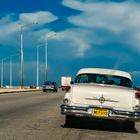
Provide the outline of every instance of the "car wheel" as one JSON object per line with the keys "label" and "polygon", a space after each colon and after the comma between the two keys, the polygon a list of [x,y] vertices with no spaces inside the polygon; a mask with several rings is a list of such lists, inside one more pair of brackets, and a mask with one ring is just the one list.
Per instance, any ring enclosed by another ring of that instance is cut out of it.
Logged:
{"label": "car wheel", "polygon": [[56,90],[55,88],[53,92],[57,92],[57,88]]}
{"label": "car wheel", "polygon": [[43,89],[43,92],[47,92],[47,90],[45,89]]}
{"label": "car wheel", "polygon": [[74,116],[68,115],[66,115],[65,118],[65,125],[69,125],[73,124],[74,120]]}
{"label": "car wheel", "polygon": [[131,121],[126,121],[125,123],[125,127],[128,129],[134,129],[135,125],[135,122]]}

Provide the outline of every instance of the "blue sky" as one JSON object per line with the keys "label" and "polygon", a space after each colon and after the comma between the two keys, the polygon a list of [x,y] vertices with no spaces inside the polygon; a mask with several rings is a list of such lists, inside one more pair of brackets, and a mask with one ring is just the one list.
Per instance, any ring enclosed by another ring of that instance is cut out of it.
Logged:
{"label": "blue sky", "polygon": [[[22,1],[16,0],[1,0],[0,5],[0,60],[7,58],[4,62],[4,85],[9,85],[9,56],[20,51],[20,39],[19,24],[25,25],[37,21],[39,24],[24,28],[23,36],[24,42],[24,85],[31,85],[36,84],[36,45],[45,44],[45,36],[51,32],[56,32],[56,35],[48,40],[48,76],[49,80],[54,80],[60,83],[60,76],[70,76],[74,77],[76,73],[80,68],[91,67],[112,68],[126,71],[131,74],[135,85],[140,85],[140,66],[139,62],[140,58],[140,4],[139,0],[37,0],[26,0]],[[39,50],[39,82],[41,86],[45,79],[45,60],[44,45]],[[20,56],[13,56],[13,85],[17,85],[20,84]]]}

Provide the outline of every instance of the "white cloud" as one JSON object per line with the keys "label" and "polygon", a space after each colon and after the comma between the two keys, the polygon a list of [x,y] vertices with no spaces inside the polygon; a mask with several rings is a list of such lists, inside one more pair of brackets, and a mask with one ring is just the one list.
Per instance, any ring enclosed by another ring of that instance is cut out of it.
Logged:
{"label": "white cloud", "polygon": [[21,23],[27,23],[38,22],[40,24],[45,24],[51,22],[58,19],[57,18],[57,17],[50,13],[51,12],[38,11],[40,12],[30,13],[26,13],[20,14],[20,15],[19,19]]}
{"label": "white cloud", "polygon": [[76,10],[87,11],[93,11],[93,8],[91,4],[92,3],[94,3],[92,2],[90,3],[86,2],[81,2],[78,0],[63,0],[63,2],[62,2],[64,5]]}
{"label": "white cloud", "polygon": [[[124,2],[125,3],[119,3],[107,2],[109,3],[98,2],[94,3],[94,2],[89,3],[85,3],[78,1],[71,1],[65,0],[64,3],[65,4],[70,7],[73,8],[73,6],[76,10],[76,6],[78,10],[82,10],[82,12],[81,14],[77,16],[73,16],[69,18],[69,21],[74,24],[81,26],[83,26],[89,28],[102,28],[115,32],[120,32],[128,29],[128,26],[134,26],[134,28],[136,24],[133,25],[129,22],[134,18],[135,20],[135,16],[137,17],[135,14],[134,17],[133,16],[131,13],[132,9],[134,12],[139,10],[139,7],[136,5]],[[136,23],[140,22],[140,20],[136,19],[137,21]],[[134,22],[136,21],[132,21]],[[133,10],[134,9],[136,10]]]}
{"label": "white cloud", "polygon": [[[98,39],[94,33],[88,30],[83,29],[79,28],[70,28],[72,29],[68,29],[63,31],[56,34],[56,37],[54,37],[54,41],[56,40],[56,46],[58,46],[57,44],[59,44],[60,47],[58,48],[62,50],[66,50],[64,56],[68,56],[72,55],[74,57],[72,58],[77,57],[84,57],[87,50],[88,51],[91,47],[93,45],[95,44],[93,43],[100,44],[98,43],[102,43],[105,41],[103,40]],[[93,38],[95,39],[90,39]],[[70,56],[69,58],[71,58]]]}
{"label": "white cloud", "polygon": [[[13,14],[6,15],[6,16],[0,19],[0,44],[7,45],[14,45],[16,46],[20,44],[20,40],[19,42],[20,37],[19,34],[20,36],[19,30],[20,32],[20,24],[18,23],[25,24],[23,25],[29,24],[34,22],[38,22],[38,25],[28,26],[27,25],[26,30],[28,27],[28,32],[26,32],[26,36],[32,36],[34,38],[37,33],[32,33],[32,30],[31,30],[33,26],[40,26],[40,25],[49,23],[56,20],[58,18],[52,14],[48,12],[42,11],[38,11],[40,12],[30,13],[23,13],[18,15],[20,17],[17,19],[14,18],[14,16],[17,16],[17,14],[13,13]],[[28,39],[32,39],[31,37]],[[37,36],[41,36],[41,33],[40,35]],[[47,29],[46,30],[47,32]]]}
{"label": "white cloud", "polygon": [[104,38],[101,40],[106,40],[106,42],[112,42],[118,38],[118,42],[126,43],[127,44],[131,45],[135,49],[139,51],[140,53],[140,45],[139,47],[140,41],[140,36],[139,32],[140,28],[140,6],[139,4],[134,2],[135,1],[128,1],[116,3],[117,2],[101,2],[97,1],[95,2],[91,1],[87,1],[71,0],[64,0],[63,3],[66,6],[72,8],[76,10],[81,10],[81,14],[72,16],[68,19],[70,23],[74,24],[82,28],[86,28],[91,30],[96,33],[96,29],[101,29],[99,30],[111,32],[115,36],[113,37],[97,36],[100,38]]}

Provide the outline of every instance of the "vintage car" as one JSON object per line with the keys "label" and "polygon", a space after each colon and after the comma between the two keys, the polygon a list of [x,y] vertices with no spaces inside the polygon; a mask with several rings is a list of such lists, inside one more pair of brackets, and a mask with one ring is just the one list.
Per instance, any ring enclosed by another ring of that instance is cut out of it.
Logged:
{"label": "vintage car", "polygon": [[100,119],[106,119],[115,120],[122,123],[125,127],[130,128],[134,128],[135,124],[135,120],[136,121],[140,120],[140,92],[136,90],[133,88],[132,79],[129,73],[123,71],[110,69],[92,68],[83,68],[85,69],[80,69],[77,74],[75,80],[71,85],[72,86],[67,87],[66,93],[64,97],[63,103],[61,106],[61,113],[65,115],[65,124],[69,124],[73,121],[75,117],[86,117]]}

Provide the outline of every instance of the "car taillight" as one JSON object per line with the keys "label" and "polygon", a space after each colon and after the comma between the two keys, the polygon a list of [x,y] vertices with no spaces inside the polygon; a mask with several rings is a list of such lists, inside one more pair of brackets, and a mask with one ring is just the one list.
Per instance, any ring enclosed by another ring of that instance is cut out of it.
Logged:
{"label": "car taillight", "polygon": [[71,88],[71,86],[66,86],[65,90],[67,91],[65,92],[69,92]]}
{"label": "car taillight", "polygon": [[136,92],[135,94],[136,98],[140,98],[140,92]]}

